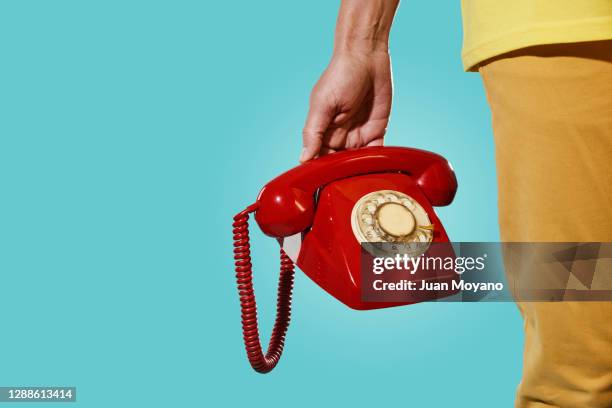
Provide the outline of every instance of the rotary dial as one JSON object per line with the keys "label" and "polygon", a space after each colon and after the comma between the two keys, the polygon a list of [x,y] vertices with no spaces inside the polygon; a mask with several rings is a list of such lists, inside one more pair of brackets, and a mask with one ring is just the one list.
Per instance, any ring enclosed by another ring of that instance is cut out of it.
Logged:
{"label": "rotary dial", "polygon": [[361,242],[383,242],[409,244],[414,243],[430,243],[433,238],[433,227],[425,210],[416,200],[401,192],[390,190],[381,190],[364,195],[355,205],[352,212],[352,225],[355,236]]}

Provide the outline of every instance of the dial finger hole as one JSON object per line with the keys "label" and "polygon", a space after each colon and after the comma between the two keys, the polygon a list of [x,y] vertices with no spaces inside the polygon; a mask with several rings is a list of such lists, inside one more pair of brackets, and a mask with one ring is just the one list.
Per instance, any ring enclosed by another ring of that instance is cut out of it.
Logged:
{"label": "dial finger hole", "polygon": [[393,194],[386,194],[385,197],[386,201],[389,202],[399,202],[399,200],[397,196]]}
{"label": "dial finger hole", "polygon": [[362,222],[364,222],[366,224],[371,224],[373,223],[373,219],[372,215],[368,214],[363,214],[361,220],[362,218]]}

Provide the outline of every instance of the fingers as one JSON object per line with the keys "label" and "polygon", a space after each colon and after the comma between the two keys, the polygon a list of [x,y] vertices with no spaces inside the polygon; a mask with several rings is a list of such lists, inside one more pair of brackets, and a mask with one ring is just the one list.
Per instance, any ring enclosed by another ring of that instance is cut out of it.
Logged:
{"label": "fingers", "polygon": [[309,111],[303,131],[303,149],[300,158],[300,162],[304,162],[313,158],[319,154],[323,143],[323,139],[326,131],[334,119],[335,109],[329,103],[312,98]]}
{"label": "fingers", "polygon": [[330,148],[336,150],[340,150],[346,147],[346,141],[350,126],[343,126],[339,127],[332,124],[326,131],[323,138],[323,142],[322,147]]}
{"label": "fingers", "polygon": [[328,154],[337,152],[337,150],[330,147],[323,146],[320,151],[320,155],[322,156]]}
{"label": "fingers", "polygon": [[372,146],[383,146],[384,142],[383,136],[382,138],[376,139],[366,144],[368,145],[365,145],[369,147]]}

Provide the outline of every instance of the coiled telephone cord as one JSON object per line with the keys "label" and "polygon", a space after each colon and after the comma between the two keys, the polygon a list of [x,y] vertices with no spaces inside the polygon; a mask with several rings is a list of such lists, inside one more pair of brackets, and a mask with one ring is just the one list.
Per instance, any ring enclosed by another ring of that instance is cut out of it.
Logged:
{"label": "coiled telephone cord", "polygon": [[257,210],[257,205],[253,204],[235,216],[233,224],[234,254],[236,276],[241,308],[243,334],[246,351],[250,363],[254,370],[261,373],[266,373],[272,370],[278,362],[282,353],[286,334],[290,321],[292,293],[294,277],[294,264],[281,247],[280,254],[280,274],[278,287],[276,320],[272,332],[267,352],[263,354],[258,328],[256,303],[252,280],[252,266],[251,262],[248,224],[249,214]]}

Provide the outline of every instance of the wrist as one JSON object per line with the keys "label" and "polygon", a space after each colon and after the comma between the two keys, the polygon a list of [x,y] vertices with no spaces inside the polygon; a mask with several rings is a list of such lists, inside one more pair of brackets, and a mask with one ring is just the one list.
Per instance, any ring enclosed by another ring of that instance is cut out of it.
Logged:
{"label": "wrist", "polygon": [[388,37],[382,39],[370,37],[366,34],[362,35],[356,35],[348,35],[336,36],[333,50],[334,54],[347,53],[361,53],[365,54],[378,53],[388,53]]}
{"label": "wrist", "polygon": [[355,59],[367,64],[376,64],[382,61],[389,61],[389,52],[387,44],[376,43],[359,41],[359,42],[352,41],[349,43],[339,44],[337,47],[335,44],[331,59]]}
{"label": "wrist", "polygon": [[388,41],[393,19],[399,0],[342,0],[335,33],[334,51],[345,52],[343,51],[368,53],[377,52],[388,52]]}

